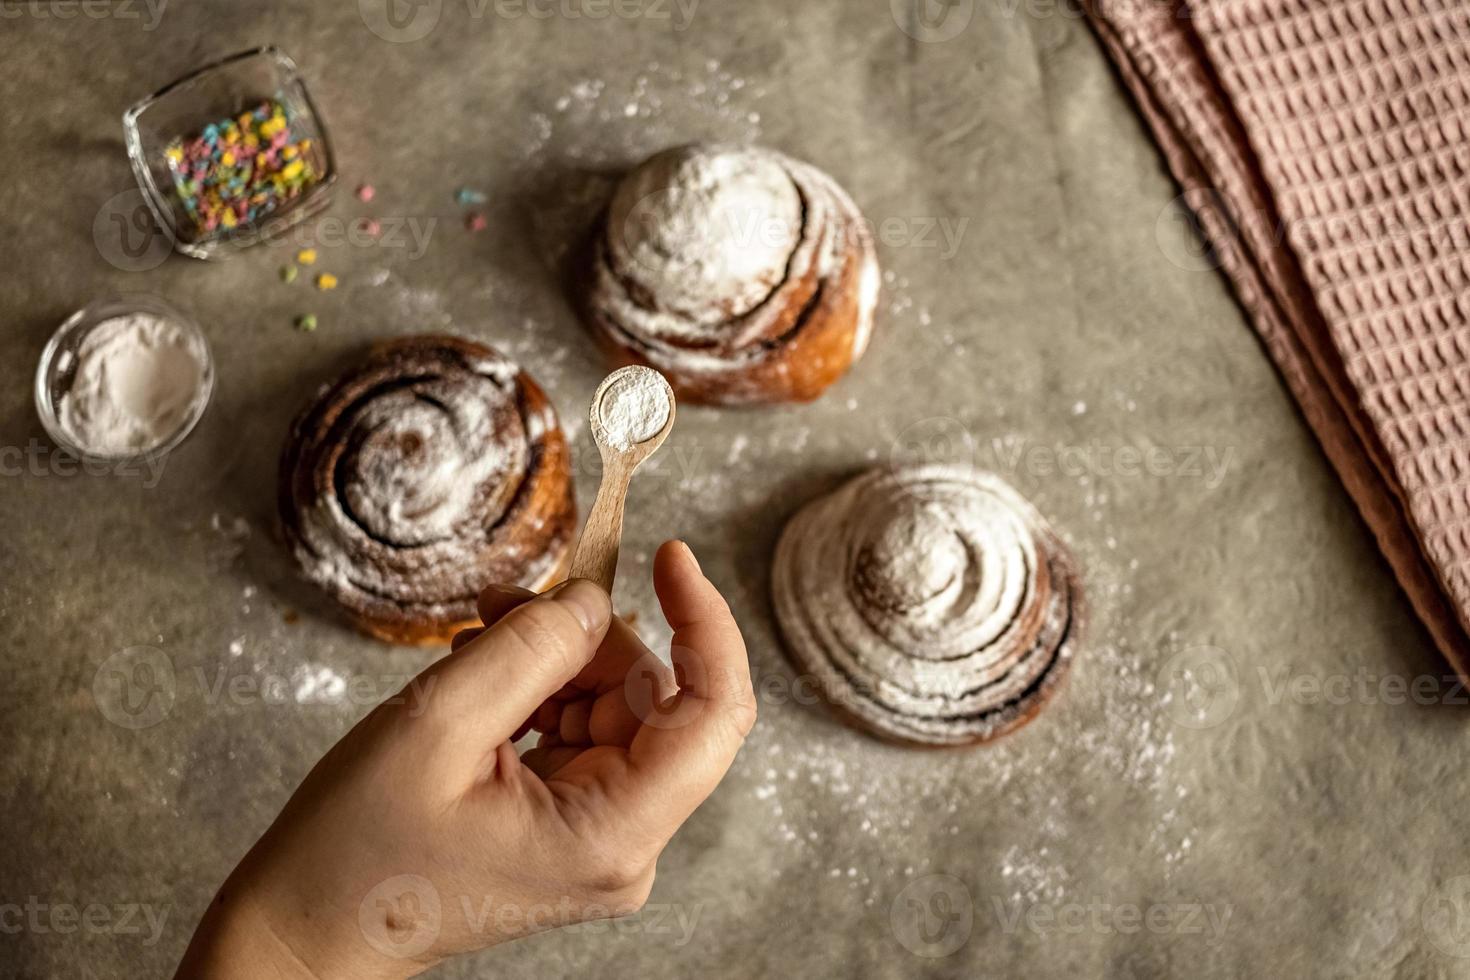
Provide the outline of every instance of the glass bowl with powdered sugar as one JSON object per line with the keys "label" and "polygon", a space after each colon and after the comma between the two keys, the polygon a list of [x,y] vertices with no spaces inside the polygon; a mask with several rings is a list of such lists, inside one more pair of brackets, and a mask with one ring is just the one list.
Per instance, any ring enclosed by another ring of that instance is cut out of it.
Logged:
{"label": "glass bowl with powdered sugar", "polygon": [[42,353],[35,380],[35,404],[45,431],[61,449],[84,460],[120,462],[157,459],[181,444],[203,415],[213,391],[215,372],[209,348],[201,329],[191,318],[156,296],[132,295],[93,303],[69,317],[57,330]]}

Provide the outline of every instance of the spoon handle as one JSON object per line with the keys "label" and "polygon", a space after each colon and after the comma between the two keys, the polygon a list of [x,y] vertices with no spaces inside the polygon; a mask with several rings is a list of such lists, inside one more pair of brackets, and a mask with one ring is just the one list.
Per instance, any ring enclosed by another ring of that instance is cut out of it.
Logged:
{"label": "spoon handle", "polygon": [[597,495],[571,563],[569,577],[586,579],[596,583],[611,595],[619,553],[623,522],[625,500],[632,472],[622,457],[607,460]]}

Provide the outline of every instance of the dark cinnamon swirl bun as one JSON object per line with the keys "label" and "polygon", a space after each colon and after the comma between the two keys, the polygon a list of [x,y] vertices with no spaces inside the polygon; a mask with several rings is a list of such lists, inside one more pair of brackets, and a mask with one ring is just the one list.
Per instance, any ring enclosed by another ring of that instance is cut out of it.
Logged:
{"label": "dark cinnamon swirl bun", "polygon": [[852,199],[830,176],[810,165],[760,147],[706,144],[669,149],[649,159],[623,179],[593,238],[586,315],[593,332],[617,364],[647,364],[666,375],[681,400],[719,404],[807,401],[816,398],[862,355],[870,338],[879,286],[879,272],[871,233]]}
{"label": "dark cinnamon swirl bun", "polygon": [[1032,506],[998,477],[964,466],[927,465],[903,470],[869,471],[803,508],[786,526],[776,552],[773,571],[773,602],[788,652],[799,669],[811,676],[832,706],[850,722],[885,739],[911,745],[954,746],[983,742],[1009,732],[1029,720],[1053,694],[1069,667],[1080,629],[1081,595],[1073,561],[1066,547]]}
{"label": "dark cinnamon swirl bun", "polygon": [[376,345],[362,362],[324,390],[294,424],[283,455],[279,484],[279,509],[287,543],[306,577],[334,597],[366,632],[395,643],[442,644],[464,625],[477,625],[476,596],[487,583],[508,582],[539,590],[557,580],[567,562],[576,522],[567,443],[550,402],[536,383],[513,363],[485,345],[449,336],[414,336]]}

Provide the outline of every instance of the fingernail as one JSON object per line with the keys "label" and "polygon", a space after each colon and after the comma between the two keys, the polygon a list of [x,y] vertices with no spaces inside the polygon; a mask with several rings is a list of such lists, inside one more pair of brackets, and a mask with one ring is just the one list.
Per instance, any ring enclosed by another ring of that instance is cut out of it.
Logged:
{"label": "fingernail", "polygon": [[482,592],[489,592],[502,595],[513,595],[522,594],[516,586],[497,583],[493,583],[482,588]]}
{"label": "fingernail", "polygon": [[679,543],[682,547],[689,561],[694,565],[695,569],[702,574],[702,568],[691,547],[685,542],[681,540]]}
{"label": "fingernail", "polygon": [[590,581],[575,578],[556,587],[549,595],[557,603],[565,605],[576,617],[585,631],[592,632],[602,627],[610,618],[611,613],[610,600],[606,592]]}

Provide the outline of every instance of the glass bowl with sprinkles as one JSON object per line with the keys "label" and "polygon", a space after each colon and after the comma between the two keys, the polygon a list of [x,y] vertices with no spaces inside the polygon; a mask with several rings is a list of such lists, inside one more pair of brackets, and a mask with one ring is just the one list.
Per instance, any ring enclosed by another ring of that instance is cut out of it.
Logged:
{"label": "glass bowl with sprinkles", "polygon": [[180,252],[199,258],[218,258],[281,233],[327,206],[337,175],[334,153],[322,117],[294,62],[278,48],[267,46],[233,55],[188,74],[130,108],[124,117],[127,148],[134,173],[156,219]]}

